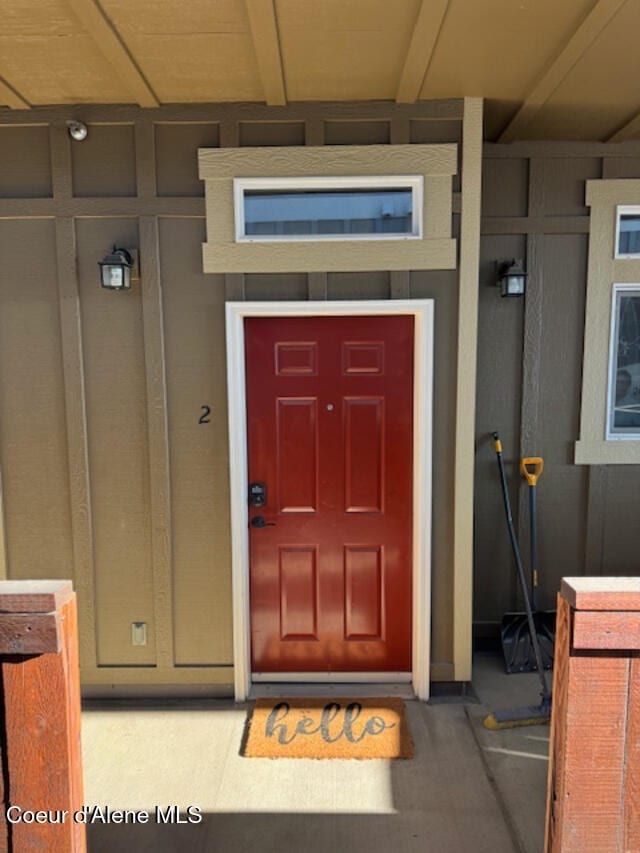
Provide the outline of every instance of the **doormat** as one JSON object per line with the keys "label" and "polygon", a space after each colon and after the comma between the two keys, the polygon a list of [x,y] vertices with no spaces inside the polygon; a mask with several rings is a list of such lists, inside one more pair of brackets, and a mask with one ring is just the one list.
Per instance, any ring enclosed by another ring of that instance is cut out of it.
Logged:
{"label": "doormat", "polygon": [[399,698],[319,699],[258,699],[251,714],[240,754],[247,757],[290,758],[345,758],[362,759],[385,758],[412,758],[413,746],[406,719],[404,702]]}

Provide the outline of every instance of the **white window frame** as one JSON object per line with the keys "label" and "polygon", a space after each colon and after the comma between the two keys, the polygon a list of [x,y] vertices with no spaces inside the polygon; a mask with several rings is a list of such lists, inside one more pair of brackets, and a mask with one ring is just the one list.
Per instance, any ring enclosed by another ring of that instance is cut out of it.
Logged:
{"label": "white window frame", "polygon": [[[424,235],[423,209],[424,195],[424,175],[368,175],[357,176],[233,178],[235,238],[236,243],[274,242],[367,241],[395,241],[422,240]],[[412,228],[410,234],[312,234],[290,235],[246,235],[245,230],[244,195],[246,190],[278,191],[290,190],[381,189],[386,188],[410,188],[412,192]]]}
{"label": "white window frame", "polygon": [[620,237],[620,231],[621,217],[624,215],[635,215],[640,216],[640,205],[618,205],[616,208],[616,223],[615,232],[614,255],[616,259],[633,259],[640,258],[640,252],[632,253],[619,253]]}
{"label": "white window frame", "polygon": [[635,293],[640,297],[640,283],[614,283],[612,288],[611,305],[608,382],[606,409],[606,441],[640,441],[640,433],[636,432],[626,433],[612,430],[612,410],[613,396],[615,392],[616,362],[617,333],[618,325],[617,296],[624,292]]}

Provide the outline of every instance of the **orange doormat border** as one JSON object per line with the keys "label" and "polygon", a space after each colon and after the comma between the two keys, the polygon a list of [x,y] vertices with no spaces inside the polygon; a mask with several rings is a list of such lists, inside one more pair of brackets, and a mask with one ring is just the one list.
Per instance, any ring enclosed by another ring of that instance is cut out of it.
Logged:
{"label": "orange doormat border", "polygon": [[397,698],[330,698],[278,698],[257,700],[249,718],[240,754],[245,757],[290,758],[345,758],[362,759],[385,758],[413,758],[413,744],[406,719],[404,702]]}

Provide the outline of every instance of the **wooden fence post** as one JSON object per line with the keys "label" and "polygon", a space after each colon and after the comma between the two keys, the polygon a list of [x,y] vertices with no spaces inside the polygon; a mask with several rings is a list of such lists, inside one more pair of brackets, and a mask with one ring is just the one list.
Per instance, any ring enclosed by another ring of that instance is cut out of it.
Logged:
{"label": "wooden fence post", "polygon": [[545,853],[626,853],[640,850],[640,578],[563,578],[558,605],[547,803]]}
{"label": "wooden fence post", "polygon": [[0,849],[16,853],[33,850],[45,850],[49,853],[85,853],[85,826],[74,819],[74,813],[83,806],[82,768],[80,746],[80,696],[77,633],[76,598],[70,581],[0,581],[0,747],[2,762],[0,837]]}

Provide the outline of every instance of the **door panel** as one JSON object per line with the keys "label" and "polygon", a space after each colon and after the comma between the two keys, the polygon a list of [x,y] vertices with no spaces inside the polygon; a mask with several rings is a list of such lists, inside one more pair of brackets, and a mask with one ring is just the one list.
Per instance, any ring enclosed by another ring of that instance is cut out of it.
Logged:
{"label": "door panel", "polygon": [[252,318],[245,319],[249,464],[250,481],[267,483],[267,505],[249,510],[251,519],[262,515],[265,526],[250,526],[250,579],[252,667],[254,672],[325,672],[411,671],[413,317],[384,317]]}

